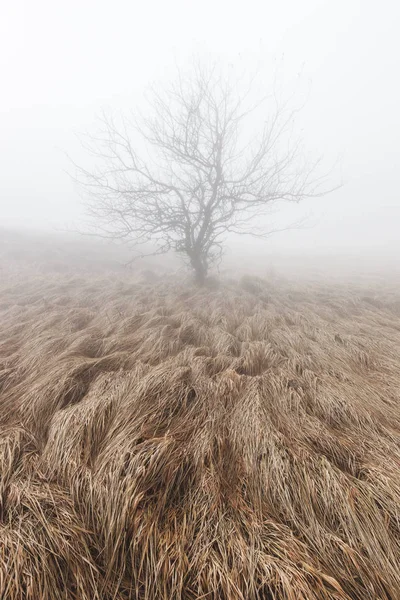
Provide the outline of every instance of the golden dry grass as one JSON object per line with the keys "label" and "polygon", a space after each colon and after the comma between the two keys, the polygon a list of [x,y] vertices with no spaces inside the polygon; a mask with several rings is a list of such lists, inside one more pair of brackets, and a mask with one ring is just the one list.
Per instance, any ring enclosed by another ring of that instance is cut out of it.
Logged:
{"label": "golden dry grass", "polygon": [[116,274],[104,278],[28,271],[3,266],[0,303],[0,597],[9,600],[211,599],[236,600],[398,599],[400,595],[400,294],[396,286],[304,284],[248,278],[202,290],[175,281],[147,283]]}

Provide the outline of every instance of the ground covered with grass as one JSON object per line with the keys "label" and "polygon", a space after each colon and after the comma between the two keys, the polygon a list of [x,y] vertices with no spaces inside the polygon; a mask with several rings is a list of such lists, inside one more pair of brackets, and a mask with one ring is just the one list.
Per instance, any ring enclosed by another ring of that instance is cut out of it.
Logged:
{"label": "ground covered with grass", "polygon": [[400,595],[400,291],[396,282],[327,283],[322,280],[293,283],[278,277],[225,279],[202,290],[180,280],[119,273],[75,274],[67,270],[47,271],[14,263],[3,266],[0,288],[0,597],[9,600],[213,599],[234,600],[398,599]]}

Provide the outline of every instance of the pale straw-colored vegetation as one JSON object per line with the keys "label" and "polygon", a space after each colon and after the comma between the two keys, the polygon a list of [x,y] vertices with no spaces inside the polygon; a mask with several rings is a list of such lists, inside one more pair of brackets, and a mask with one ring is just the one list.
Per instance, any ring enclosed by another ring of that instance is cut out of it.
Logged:
{"label": "pale straw-colored vegetation", "polygon": [[58,272],[13,260],[3,265],[0,295],[0,597],[6,600],[216,599],[229,600],[397,600],[400,596],[400,294],[395,283],[333,284],[248,277],[202,289],[172,278],[149,283],[134,275]]}

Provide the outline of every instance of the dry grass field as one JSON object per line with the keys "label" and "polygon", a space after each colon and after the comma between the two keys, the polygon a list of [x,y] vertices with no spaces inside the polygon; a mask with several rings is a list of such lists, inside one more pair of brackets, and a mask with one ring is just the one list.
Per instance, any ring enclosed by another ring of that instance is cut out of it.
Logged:
{"label": "dry grass field", "polygon": [[328,282],[322,278],[294,282],[279,276],[225,278],[202,290],[181,279],[95,267],[82,257],[70,265],[49,253],[47,264],[40,252],[11,250],[9,244],[2,247],[0,271],[0,597],[5,600],[280,600],[399,600],[400,592],[400,288],[396,278]]}

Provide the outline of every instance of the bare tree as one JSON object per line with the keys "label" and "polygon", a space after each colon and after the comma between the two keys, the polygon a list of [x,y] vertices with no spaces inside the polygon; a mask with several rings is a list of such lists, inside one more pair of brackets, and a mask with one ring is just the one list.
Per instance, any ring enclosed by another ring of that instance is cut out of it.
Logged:
{"label": "bare tree", "polygon": [[[88,213],[96,219],[99,234],[116,239],[128,240],[138,244],[152,240],[158,254],[172,250],[182,254],[193,269],[198,283],[204,283],[209,268],[221,255],[224,239],[229,232],[259,236],[267,235],[270,231],[261,227],[262,217],[272,204],[280,201],[297,202],[307,197],[322,195],[320,178],[316,176],[316,163],[309,165],[302,161],[299,142],[290,143],[289,131],[294,114],[275,105],[271,115],[265,118],[263,102],[249,106],[250,92],[240,96],[235,86],[216,74],[215,70],[207,71],[196,67],[190,80],[179,77],[176,83],[162,93],[153,89],[150,101],[152,112],[150,117],[124,119],[117,125],[114,117],[102,116],[103,129],[98,135],[89,138],[88,147],[99,161],[93,171],[80,168],[78,179],[88,193]],[[249,130],[258,124],[258,132],[249,139]],[[259,113],[260,121],[254,120]]]}

